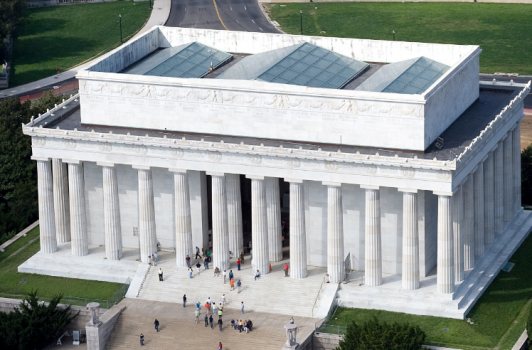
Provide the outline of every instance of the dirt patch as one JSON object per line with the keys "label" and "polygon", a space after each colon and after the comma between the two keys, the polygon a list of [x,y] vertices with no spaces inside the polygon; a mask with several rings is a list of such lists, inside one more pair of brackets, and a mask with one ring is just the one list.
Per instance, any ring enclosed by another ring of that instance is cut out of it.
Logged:
{"label": "dirt patch", "polygon": [[525,116],[523,120],[521,122],[521,151],[532,144],[532,109],[525,109]]}

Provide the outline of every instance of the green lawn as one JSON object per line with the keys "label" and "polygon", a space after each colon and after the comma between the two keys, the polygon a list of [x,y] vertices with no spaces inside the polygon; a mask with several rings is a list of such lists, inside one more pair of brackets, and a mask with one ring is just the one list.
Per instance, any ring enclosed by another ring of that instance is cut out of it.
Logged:
{"label": "green lawn", "polygon": [[13,87],[54,75],[58,66],[62,72],[95,56],[106,52],[120,45],[119,13],[122,15],[122,31],[124,39],[129,38],[142,28],[150,15],[149,2],[117,1],[115,2],[81,4],[28,9],[29,20],[14,43],[11,80],[9,85]]}
{"label": "green lawn", "polygon": [[300,34],[300,10],[303,10],[303,34],[311,35],[388,40],[392,40],[392,31],[395,30],[397,41],[480,45],[483,51],[480,57],[480,72],[485,73],[503,72],[507,73],[532,74],[532,4],[460,3],[416,3],[410,2],[400,3],[377,3],[343,2],[339,3],[288,3],[284,8],[277,4],[264,4],[272,20],[276,20],[284,31],[291,34]]}
{"label": "green lawn", "polygon": [[[31,274],[18,273],[17,267],[40,250],[40,242],[38,238],[35,241],[12,257],[9,256],[27,244],[34,238],[38,237],[39,233],[39,227],[37,227],[29,232],[27,236],[19,239],[5,249],[5,252],[0,253],[0,296],[5,297],[20,298],[33,289],[38,289],[38,295],[43,301],[55,295],[61,293],[66,297],[106,300],[112,297],[122,286],[121,284],[65,278],[47,276]],[[85,305],[85,300],[80,300],[77,303],[74,299],[68,301],[74,304]]]}
{"label": "green lawn", "polygon": [[[475,324],[471,325],[464,320],[450,319],[373,310],[339,308],[327,323],[333,325],[345,326],[352,320],[359,322],[364,322],[374,315],[384,322],[407,322],[420,326],[427,334],[427,344],[447,346],[453,348],[467,349],[480,348],[492,349],[496,347],[501,350],[511,349],[523,331],[525,326],[532,299],[532,258],[530,254],[532,250],[532,235],[530,235],[509,261],[516,264],[509,274],[501,271],[468,315]],[[329,327],[326,331],[336,333],[335,327]],[[442,329],[449,328],[448,332]]]}

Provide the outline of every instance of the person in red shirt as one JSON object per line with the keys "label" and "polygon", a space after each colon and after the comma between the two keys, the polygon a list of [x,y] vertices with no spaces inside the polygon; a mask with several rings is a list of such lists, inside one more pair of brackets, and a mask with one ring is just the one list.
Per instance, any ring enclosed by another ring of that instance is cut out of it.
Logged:
{"label": "person in red shirt", "polygon": [[222,350],[222,344],[223,343],[219,342],[219,350]]}
{"label": "person in red shirt", "polygon": [[241,265],[241,261],[239,258],[237,261],[238,270],[240,271]]}
{"label": "person in red shirt", "polygon": [[285,263],[284,267],[285,277],[288,277],[288,273],[289,267],[287,263]]}

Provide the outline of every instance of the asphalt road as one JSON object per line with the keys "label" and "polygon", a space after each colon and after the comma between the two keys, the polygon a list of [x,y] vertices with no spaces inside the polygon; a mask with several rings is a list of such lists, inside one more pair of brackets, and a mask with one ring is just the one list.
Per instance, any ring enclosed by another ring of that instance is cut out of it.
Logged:
{"label": "asphalt road", "polygon": [[257,0],[172,0],[170,14],[168,19],[165,25],[173,27],[197,28],[223,30],[274,33],[281,33],[266,18]]}

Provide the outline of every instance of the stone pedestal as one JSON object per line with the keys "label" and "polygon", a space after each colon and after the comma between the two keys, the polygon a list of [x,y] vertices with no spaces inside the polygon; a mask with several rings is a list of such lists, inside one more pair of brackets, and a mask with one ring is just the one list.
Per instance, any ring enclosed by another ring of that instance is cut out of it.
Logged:
{"label": "stone pedestal", "polygon": [[368,186],[361,186],[362,189],[365,189],[365,284],[369,286],[378,286],[382,284],[382,258],[381,235],[380,200],[380,192],[378,187]]}
{"label": "stone pedestal", "polygon": [[213,263],[212,267],[214,270],[217,266],[221,271],[230,269],[229,243],[227,213],[227,205],[226,190],[225,177],[223,173],[207,173],[212,176],[212,231],[213,253]]}
{"label": "stone pedestal", "polygon": [[170,171],[174,173],[175,208],[175,224],[176,246],[176,265],[185,268],[187,267],[186,259],[187,255],[192,259],[194,258],[194,249],[192,240],[191,217],[188,177],[186,170],[176,169],[170,169]]}

